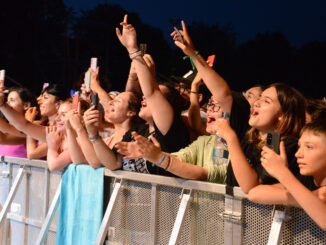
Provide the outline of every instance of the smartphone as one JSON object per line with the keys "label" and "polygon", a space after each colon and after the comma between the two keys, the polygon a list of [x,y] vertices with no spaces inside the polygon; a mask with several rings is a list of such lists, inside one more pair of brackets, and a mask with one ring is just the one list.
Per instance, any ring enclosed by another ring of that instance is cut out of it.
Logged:
{"label": "smartphone", "polygon": [[88,70],[85,74],[84,78],[85,88],[86,92],[88,93],[90,92],[90,88],[91,74]]}
{"label": "smartphone", "polygon": [[208,56],[207,61],[206,61],[210,67],[213,67],[215,59],[215,55],[210,55],[212,56]]}
{"label": "smartphone", "polygon": [[95,109],[97,109],[99,100],[98,98],[98,94],[96,93],[92,93],[90,96],[90,107],[94,105],[95,105]]}
{"label": "smartphone", "polygon": [[182,35],[179,30],[175,27],[174,28],[174,29],[177,34],[177,40],[182,43],[184,44],[184,40]]}
{"label": "smartphone", "polygon": [[92,57],[94,58],[91,58],[91,67],[94,72],[96,72],[97,68],[97,63],[98,59],[96,57]]}
{"label": "smartphone", "polygon": [[266,145],[270,148],[274,150],[277,154],[280,154],[280,133],[276,132],[268,132],[267,134]]}
{"label": "smartphone", "polygon": [[72,109],[77,110],[78,110],[79,97],[79,93],[77,92],[76,91],[73,97],[72,108]]}
{"label": "smartphone", "polygon": [[145,43],[140,43],[140,47],[139,45],[140,51],[142,52],[142,56],[143,55],[147,53],[147,44]]}
{"label": "smartphone", "polygon": [[4,85],[5,77],[5,70],[0,70],[0,85],[3,86]]}

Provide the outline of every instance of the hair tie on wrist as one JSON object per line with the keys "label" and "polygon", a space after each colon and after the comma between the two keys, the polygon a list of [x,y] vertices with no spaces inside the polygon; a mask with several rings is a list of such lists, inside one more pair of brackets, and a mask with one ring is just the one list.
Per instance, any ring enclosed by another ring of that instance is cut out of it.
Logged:
{"label": "hair tie on wrist", "polygon": [[197,51],[196,51],[194,55],[190,56],[184,56],[183,58],[184,60],[188,58],[190,59],[190,62],[194,71],[196,68],[193,62],[193,58],[200,53]]}

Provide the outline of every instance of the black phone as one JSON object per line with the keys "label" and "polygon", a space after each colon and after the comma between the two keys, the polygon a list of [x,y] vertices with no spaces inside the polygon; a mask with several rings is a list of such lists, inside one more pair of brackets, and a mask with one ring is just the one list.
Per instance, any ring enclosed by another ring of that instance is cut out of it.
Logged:
{"label": "black phone", "polygon": [[142,52],[142,56],[143,55],[147,53],[147,44],[145,43],[140,43],[140,47],[139,45],[140,51]]}
{"label": "black phone", "polygon": [[278,154],[280,154],[280,142],[281,138],[280,133],[276,132],[268,132],[267,134],[266,145],[272,149]]}
{"label": "black phone", "polygon": [[98,98],[98,94],[96,93],[92,93],[90,96],[90,107],[94,105],[95,105],[95,109],[97,109],[99,100]]}

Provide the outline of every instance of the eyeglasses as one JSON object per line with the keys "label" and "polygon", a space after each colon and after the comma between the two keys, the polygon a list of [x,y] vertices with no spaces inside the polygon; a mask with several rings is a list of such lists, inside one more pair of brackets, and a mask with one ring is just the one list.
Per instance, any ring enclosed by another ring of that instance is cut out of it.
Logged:
{"label": "eyeglasses", "polygon": [[190,93],[190,89],[184,86],[185,85],[179,85],[179,84],[175,86],[175,90],[176,88],[179,92],[181,96],[182,95],[186,92]]}
{"label": "eyeglasses", "polygon": [[211,107],[213,112],[218,112],[220,110],[221,106],[219,104],[211,102],[213,101],[211,100],[210,99],[207,105],[207,110],[210,106]]}

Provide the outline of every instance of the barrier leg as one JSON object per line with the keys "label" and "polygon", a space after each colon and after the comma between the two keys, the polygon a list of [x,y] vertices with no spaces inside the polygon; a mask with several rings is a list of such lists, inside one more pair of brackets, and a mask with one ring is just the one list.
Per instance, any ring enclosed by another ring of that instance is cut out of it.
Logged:
{"label": "barrier leg", "polygon": [[[286,217],[286,211],[274,210],[273,215],[273,219],[271,227],[270,235],[269,236],[268,245],[278,245],[280,242],[281,233],[282,229],[283,222]],[[275,210],[275,205],[274,208]]]}
{"label": "barrier leg", "polygon": [[169,241],[169,245],[172,245],[177,244],[180,235],[180,231],[183,224],[185,218],[185,214],[189,206],[191,198],[192,192],[192,190],[189,190],[189,191],[186,195],[183,189],[182,195],[182,198],[177,215]]}
{"label": "barrier leg", "polygon": [[116,182],[114,186],[114,189],[111,195],[106,211],[100,227],[95,243],[97,245],[102,245],[106,236],[106,232],[108,229],[109,224],[112,216],[112,212],[116,203],[117,197],[121,189],[121,186],[123,182],[122,178],[120,182]]}
{"label": "barrier leg", "polygon": [[53,219],[59,204],[59,200],[61,189],[61,180],[60,183],[57,189],[54,197],[48,212],[46,217],[42,225],[41,230],[39,234],[35,244],[38,245],[39,245],[43,244],[45,239],[46,239],[48,231]]}
{"label": "barrier leg", "polygon": [[25,172],[25,168],[24,166],[19,168],[18,173],[13,184],[11,188],[8,196],[2,210],[1,209],[0,216],[0,226],[1,226],[5,218],[8,211],[10,205],[14,198],[20,184],[23,178]]}

